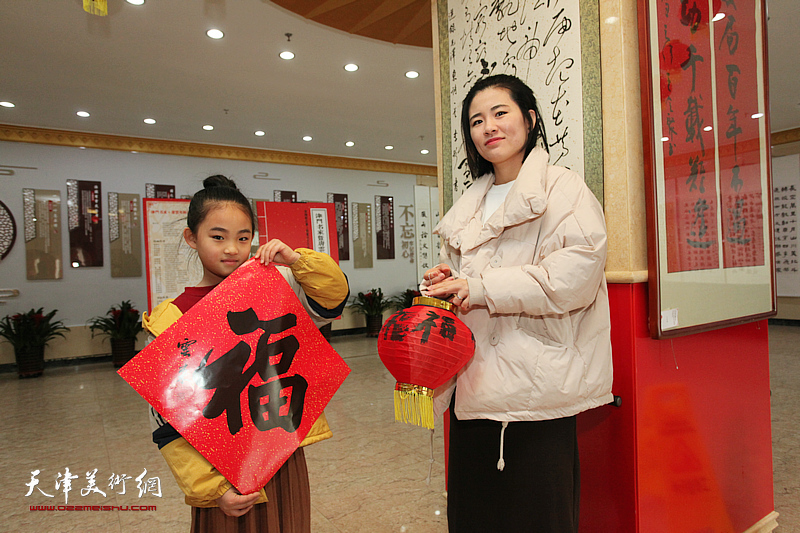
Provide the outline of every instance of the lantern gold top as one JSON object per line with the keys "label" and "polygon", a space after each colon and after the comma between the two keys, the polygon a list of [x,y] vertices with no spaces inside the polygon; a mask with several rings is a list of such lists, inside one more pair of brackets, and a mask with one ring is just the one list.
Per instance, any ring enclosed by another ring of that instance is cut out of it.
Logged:
{"label": "lantern gold top", "polygon": [[455,305],[451,303],[441,299],[432,297],[422,296],[418,296],[413,299],[413,305],[426,305],[435,307],[443,309],[451,312],[455,312]]}

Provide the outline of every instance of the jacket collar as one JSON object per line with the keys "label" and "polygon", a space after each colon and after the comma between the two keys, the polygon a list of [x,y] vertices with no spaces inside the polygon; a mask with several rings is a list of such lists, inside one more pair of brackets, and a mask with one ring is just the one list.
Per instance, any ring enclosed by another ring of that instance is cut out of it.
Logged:
{"label": "jacket collar", "polygon": [[502,233],[505,227],[513,226],[542,215],[546,209],[546,201],[545,180],[549,158],[549,154],[542,148],[537,146],[524,161],[517,178],[509,191],[504,204],[497,209],[483,225],[477,217],[483,199],[489,189],[494,183],[495,178],[493,174],[488,174],[477,180],[457,201],[433,231],[446,239],[457,248],[461,247],[456,242],[467,227],[477,225],[478,233],[474,242],[470,243],[470,247],[477,246]]}

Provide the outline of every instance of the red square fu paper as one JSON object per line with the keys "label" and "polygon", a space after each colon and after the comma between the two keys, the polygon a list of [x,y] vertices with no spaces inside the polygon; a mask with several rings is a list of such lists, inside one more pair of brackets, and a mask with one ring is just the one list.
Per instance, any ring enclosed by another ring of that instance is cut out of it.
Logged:
{"label": "red square fu paper", "polygon": [[244,495],[262,488],[301,443],[350,370],[319,332],[291,288],[275,267],[251,260],[239,268],[117,372]]}

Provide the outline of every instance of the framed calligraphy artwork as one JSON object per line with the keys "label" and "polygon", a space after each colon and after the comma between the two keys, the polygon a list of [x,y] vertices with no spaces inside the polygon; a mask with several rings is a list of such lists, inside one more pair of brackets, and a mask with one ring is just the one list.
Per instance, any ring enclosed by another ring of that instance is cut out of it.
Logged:
{"label": "framed calligraphy artwork", "polygon": [[670,337],[767,317],[775,314],[776,306],[771,222],[772,218],[767,81],[766,26],[763,0],[640,0],[639,10],[648,237],[648,256],[650,291],[650,333],[655,338]]}

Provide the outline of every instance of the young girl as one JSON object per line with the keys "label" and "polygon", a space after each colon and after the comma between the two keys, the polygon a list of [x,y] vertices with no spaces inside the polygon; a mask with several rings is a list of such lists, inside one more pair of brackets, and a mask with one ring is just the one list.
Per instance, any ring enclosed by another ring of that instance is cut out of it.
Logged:
{"label": "young girl", "polygon": [[[265,487],[251,494],[240,495],[233,486],[169,424],[151,407],[151,422],[153,437],[185,495],[186,503],[192,506],[192,532],[239,532],[306,533],[310,531],[310,490],[303,446],[329,438],[331,433],[323,413],[314,425],[306,438]],[[229,178],[217,175],[203,180],[204,188],[194,195],[189,207],[184,239],[196,251],[203,266],[203,278],[196,287],[189,287],[177,298],[163,302],[143,317],[143,325],[153,338],[165,330],[218,284],[249,258],[254,229],[254,217],[250,203]],[[259,248],[254,257],[265,265],[271,262],[279,263],[278,270],[288,282],[317,326],[321,327],[341,314],[349,295],[348,283],[345,276],[330,256],[305,249],[293,250],[281,241],[274,239]]]}
{"label": "young girl", "polygon": [[475,354],[454,380],[436,391],[437,413],[450,405],[450,441],[448,495],[448,523],[451,532],[518,531],[577,533],[580,487],[579,464],[575,414],[611,402],[612,372],[609,305],[604,270],[606,255],[606,232],[602,207],[577,173],[550,164],[544,127],[532,90],[514,76],[498,75],[478,80],[463,102],[461,123],[469,168],[476,181],[453,206],[434,231],[442,237],[441,264],[427,271],[422,286],[424,295],[452,299],[476,339]]}

